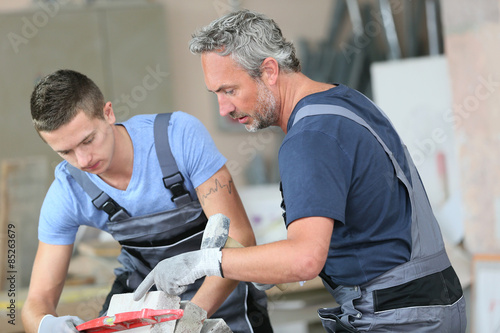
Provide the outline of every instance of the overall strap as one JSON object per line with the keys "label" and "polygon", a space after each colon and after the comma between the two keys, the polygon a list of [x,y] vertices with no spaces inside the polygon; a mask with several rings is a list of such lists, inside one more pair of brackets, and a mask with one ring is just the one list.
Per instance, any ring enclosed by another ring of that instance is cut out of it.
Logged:
{"label": "overall strap", "polygon": [[76,181],[84,190],[91,198],[93,204],[97,209],[102,210],[108,214],[109,221],[116,221],[131,217],[130,216],[129,213],[123,208],[91,181],[87,174],[73,166],[68,163],[66,167],[69,172]]}
{"label": "overall strap", "polygon": [[171,151],[168,136],[168,129],[171,113],[163,113],[156,116],[154,124],[154,136],[155,148],[163,176],[163,180],[164,186],[173,194],[171,199],[178,207],[192,201],[189,191],[186,188],[184,184],[184,178],[180,172]]}

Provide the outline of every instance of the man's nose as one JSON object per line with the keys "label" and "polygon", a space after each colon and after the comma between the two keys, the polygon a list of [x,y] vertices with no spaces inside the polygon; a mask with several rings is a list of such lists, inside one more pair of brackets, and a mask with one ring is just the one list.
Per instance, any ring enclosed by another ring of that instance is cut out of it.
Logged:
{"label": "man's nose", "polygon": [[219,112],[222,117],[227,116],[232,112],[236,109],[235,108],[234,105],[230,102],[228,98],[222,95],[218,95]]}
{"label": "man's nose", "polygon": [[82,168],[88,167],[91,160],[91,153],[86,149],[77,149],[75,153],[76,155],[78,166],[80,166]]}

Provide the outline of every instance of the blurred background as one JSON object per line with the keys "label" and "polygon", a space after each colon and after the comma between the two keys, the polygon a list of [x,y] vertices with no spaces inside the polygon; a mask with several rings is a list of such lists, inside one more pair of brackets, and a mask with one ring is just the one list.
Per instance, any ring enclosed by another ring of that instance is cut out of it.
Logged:
{"label": "blurred background", "polygon": [[[349,85],[373,99],[389,117],[407,145],[420,172],[441,227],[450,256],[468,297],[469,332],[500,332],[500,290],[495,283],[500,277],[500,175],[499,171],[500,107],[500,2],[493,0],[322,0],[309,1],[293,0],[190,0],[1,0],[0,5],[0,264],[0,312],[8,332],[23,332],[20,313],[25,298],[37,243],[38,213],[46,191],[53,179],[53,171],[60,159],[38,136],[31,125],[29,98],[34,85],[42,77],[58,69],[69,68],[85,73],[100,86],[107,100],[112,102],[119,122],[134,115],[182,110],[199,118],[211,133],[219,150],[229,159],[227,165],[239,190],[260,244],[286,237],[281,217],[277,155],[283,135],[279,129],[269,129],[256,133],[247,133],[243,127],[219,116],[216,100],[206,89],[198,56],[190,54],[187,43],[194,31],[230,11],[246,8],[262,12],[276,21],[287,39],[294,42],[305,74],[316,80]],[[119,246],[109,236],[83,228],[79,234],[67,284],[61,300],[60,312],[91,319],[96,316],[111,284]],[[276,332],[322,332],[315,309],[335,305],[317,279],[283,292],[270,290],[269,309]],[[16,305],[15,323],[8,308],[13,299]],[[15,261],[9,261],[8,248],[16,250]]]}

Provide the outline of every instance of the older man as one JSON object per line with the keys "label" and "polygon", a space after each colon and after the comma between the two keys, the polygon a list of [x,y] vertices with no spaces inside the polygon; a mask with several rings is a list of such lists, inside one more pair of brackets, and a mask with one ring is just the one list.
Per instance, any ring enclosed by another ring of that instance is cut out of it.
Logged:
{"label": "older man", "polygon": [[[177,292],[186,284],[201,276],[213,274],[239,280],[270,284],[308,280],[320,275],[326,287],[341,307],[318,310],[327,332],[464,332],[466,326],[465,303],[460,283],[446,254],[441,234],[417,171],[405,146],[384,113],[365,96],[347,86],[313,81],[302,73],[293,45],[284,39],[280,29],[274,21],[258,13],[242,10],[216,20],[196,33],[190,43],[191,52],[200,54],[207,88],[217,95],[221,116],[231,116],[251,131],[278,125],[286,134],[279,152],[279,162],[287,240],[243,249],[223,249],[221,260],[217,249],[192,252],[161,262],[136,291],[137,297],[154,282],[161,289]],[[165,268],[174,264],[187,268],[172,272]]]}

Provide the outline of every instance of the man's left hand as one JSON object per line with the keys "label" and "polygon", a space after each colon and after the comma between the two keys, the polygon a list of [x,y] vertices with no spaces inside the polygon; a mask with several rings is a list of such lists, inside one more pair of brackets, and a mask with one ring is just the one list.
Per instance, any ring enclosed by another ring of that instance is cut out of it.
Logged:
{"label": "man's left hand", "polygon": [[222,273],[221,262],[222,254],[220,249],[216,248],[208,248],[196,251],[184,253],[177,256],[162,260],[156,266],[146,277],[143,281],[137,288],[133,296],[135,301],[141,299],[152,286],[156,285],[157,289],[172,295],[178,295],[182,293],[187,289],[187,285],[193,284],[196,280],[205,276],[216,276],[223,277]]}

